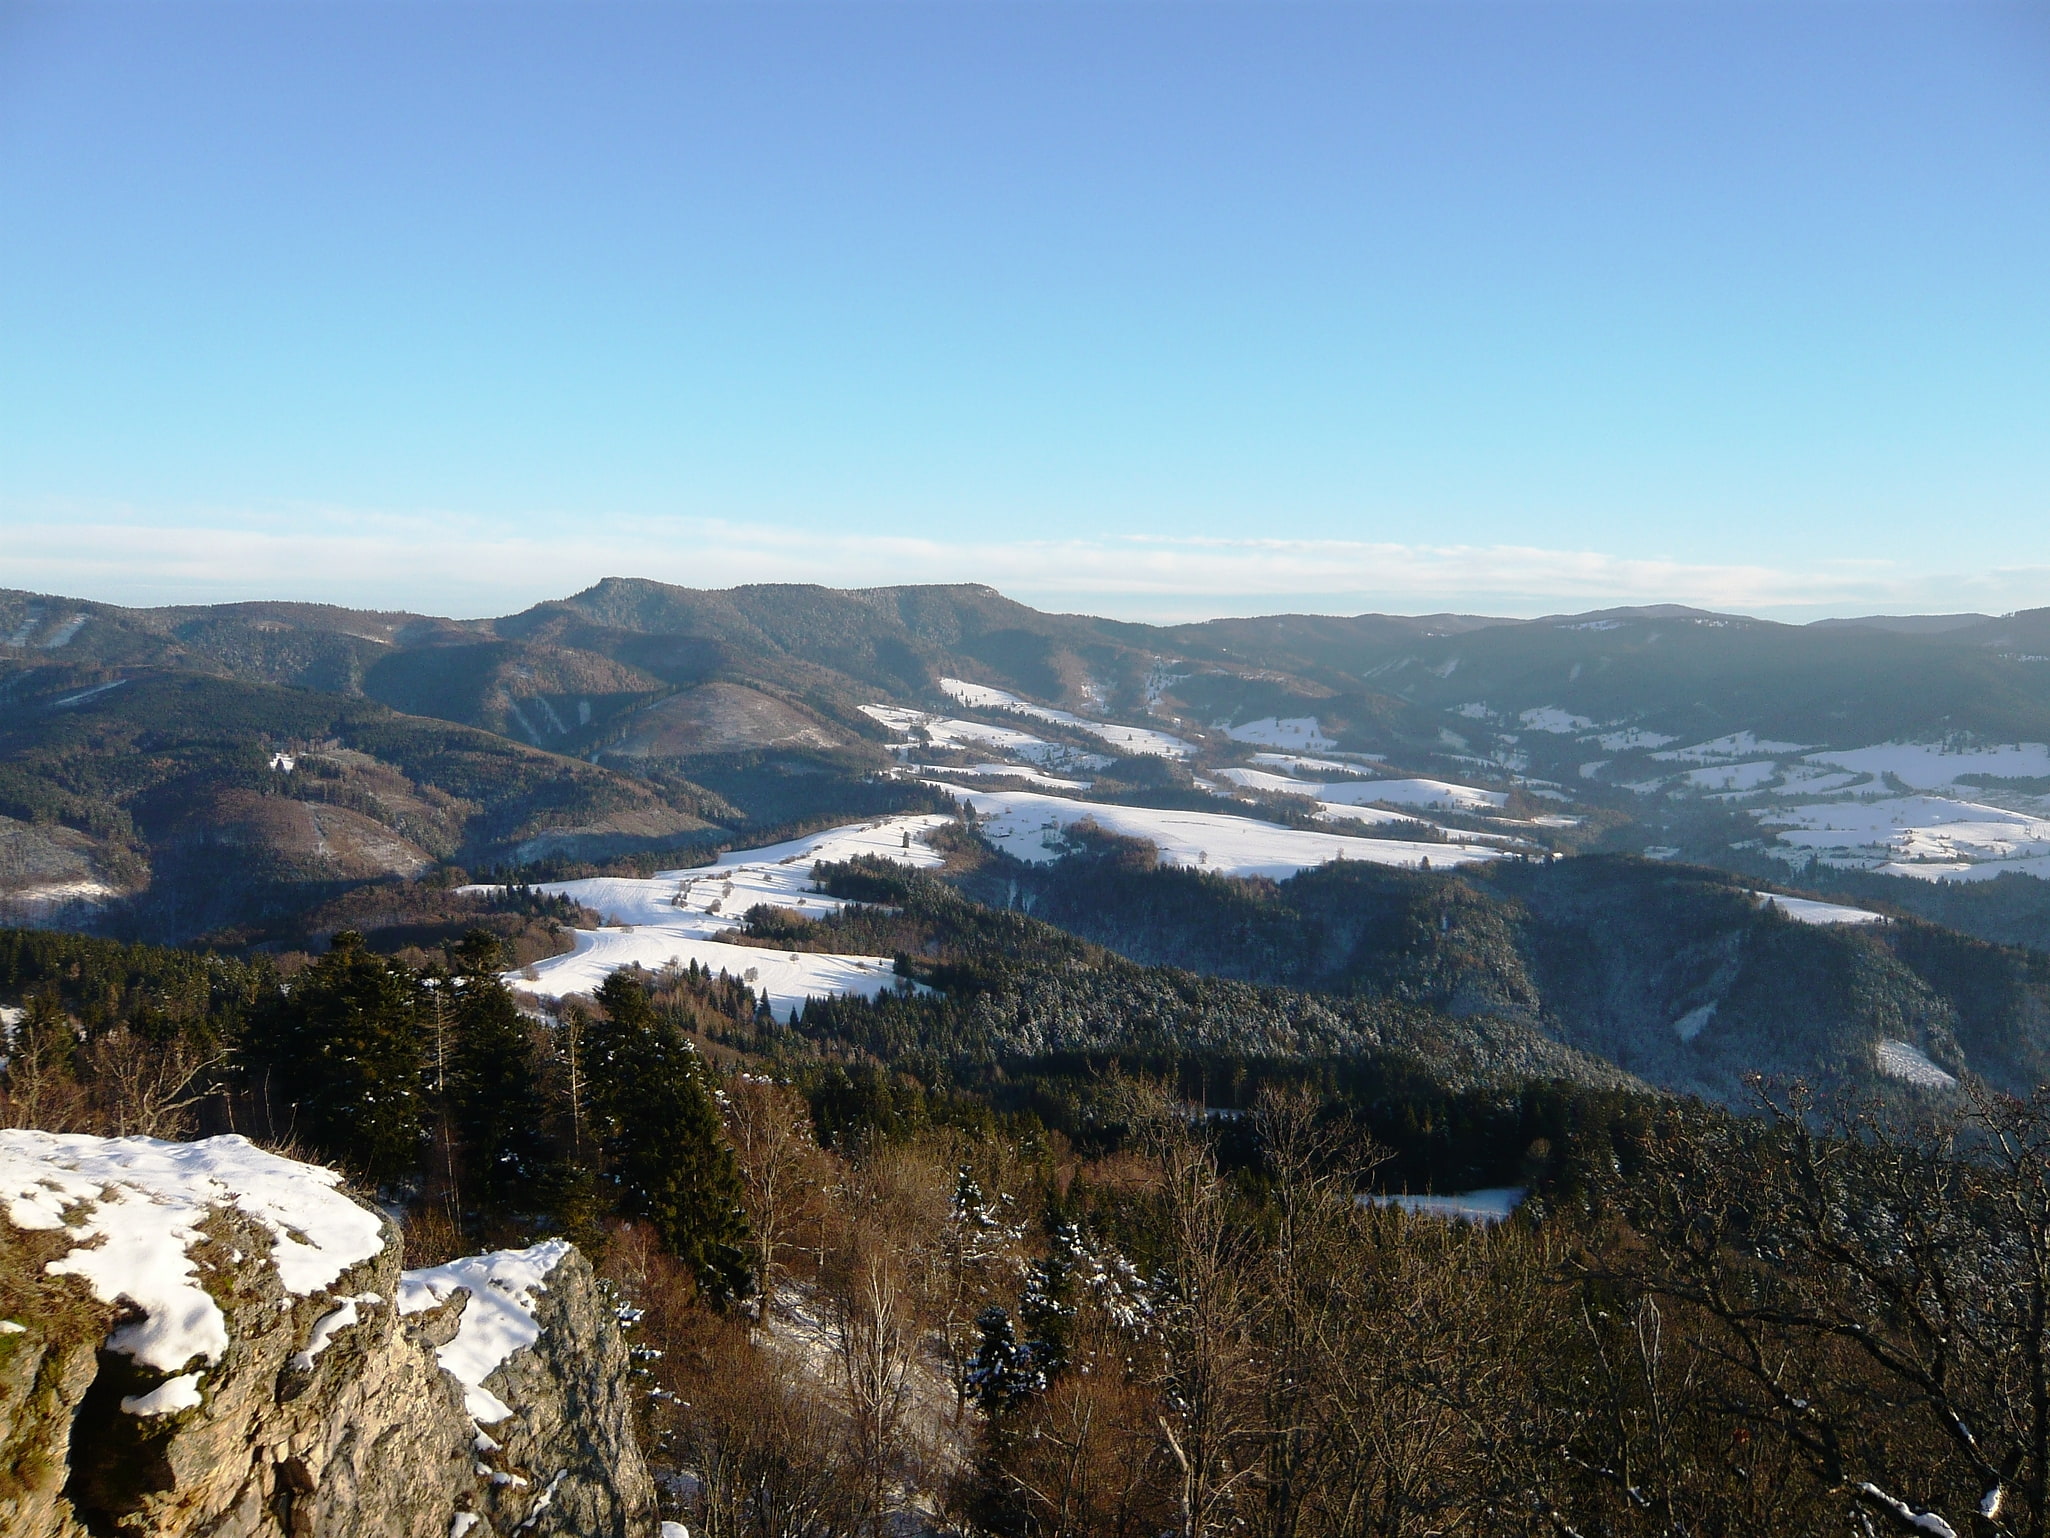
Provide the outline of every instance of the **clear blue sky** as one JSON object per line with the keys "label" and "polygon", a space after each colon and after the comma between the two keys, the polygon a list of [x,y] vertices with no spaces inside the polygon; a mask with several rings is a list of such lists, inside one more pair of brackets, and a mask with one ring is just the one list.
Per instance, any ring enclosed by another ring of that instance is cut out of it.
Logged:
{"label": "clear blue sky", "polygon": [[2042,7],[1889,4],[1187,3],[104,4],[0,4],[0,583],[133,602],[267,595],[496,613],[615,572],[692,583],[981,579],[1038,603],[1140,616],[1362,607],[1529,612],[1668,598],[1781,614],[2050,605],[2050,24]]}

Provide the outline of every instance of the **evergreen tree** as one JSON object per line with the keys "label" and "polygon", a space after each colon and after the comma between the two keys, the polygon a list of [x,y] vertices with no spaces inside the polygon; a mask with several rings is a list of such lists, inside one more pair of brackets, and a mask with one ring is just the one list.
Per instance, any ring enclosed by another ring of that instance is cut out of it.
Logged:
{"label": "evergreen tree", "polygon": [[1033,1362],[1047,1381],[1058,1376],[1068,1363],[1073,1323],[1077,1309],[1077,1287],[1081,1256],[1081,1237],[1073,1221],[1058,1212],[1049,1215],[1047,1223],[1049,1243],[1047,1254],[1029,1265],[1019,1311],[1021,1322],[1028,1332],[1028,1348]]}
{"label": "evergreen tree", "polygon": [[975,1404],[992,1421],[1005,1415],[1047,1386],[1047,1374],[1036,1365],[1032,1346],[1019,1342],[1008,1310],[992,1305],[977,1317],[979,1344],[969,1364],[968,1381]]}
{"label": "evergreen tree", "polygon": [[273,1124],[376,1182],[388,1182],[416,1168],[422,1153],[427,1113],[422,1081],[425,1051],[420,1026],[420,987],[411,970],[365,949],[360,934],[346,930],[335,935],[328,953],[297,978],[282,1002],[269,1053],[286,1109],[273,1106]]}
{"label": "evergreen tree", "polygon": [[587,1041],[593,1118],[623,1210],[650,1223],[669,1250],[693,1268],[701,1284],[717,1298],[744,1294],[750,1282],[744,1244],[748,1236],[741,1182],[702,1060],[674,1026],[657,1017],[642,982],[627,971],[616,971],[597,992],[607,1018],[590,1026]]}
{"label": "evergreen tree", "polygon": [[450,950],[446,985],[452,990],[453,1039],[448,1058],[445,1094],[448,1114],[466,1155],[467,1176],[474,1199],[487,1207],[523,1201],[531,1208],[549,1164],[542,1129],[545,1108],[538,1084],[532,1037],[498,971],[500,942],[488,932],[474,930]]}

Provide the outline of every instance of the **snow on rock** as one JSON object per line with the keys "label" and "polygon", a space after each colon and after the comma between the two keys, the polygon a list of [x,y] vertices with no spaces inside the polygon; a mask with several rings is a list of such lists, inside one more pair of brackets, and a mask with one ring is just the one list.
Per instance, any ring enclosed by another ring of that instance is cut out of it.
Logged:
{"label": "snow on rock", "polygon": [[1875,1048],[1875,1058],[1878,1071],[1885,1076],[1925,1088],[1946,1089],[1955,1087],[1957,1081],[1954,1076],[1933,1062],[1922,1050],[1907,1042],[1895,1040],[1881,1040]]}
{"label": "snow on rock", "polygon": [[1122,754],[1183,759],[1195,756],[1196,748],[1182,739],[1155,730],[1102,722],[1025,700],[1006,691],[951,678],[939,679],[939,688],[950,697],[972,708],[1009,711],[1076,729],[1098,738]]}
{"label": "snow on rock", "polygon": [[1228,727],[1225,734],[1234,741],[1276,748],[1301,748],[1314,752],[1336,748],[1337,742],[1322,731],[1318,718],[1312,716],[1296,718],[1264,718]]}
{"label": "snow on rock", "polygon": [[1342,858],[1412,868],[1426,860],[1440,868],[1502,857],[1499,850],[1480,846],[1368,838],[1301,830],[1228,814],[1096,804],[1023,792],[968,793],[963,798],[978,817],[977,831],[994,846],[1031,863],[1049,863],[1067,851],[1066,829],[1088,819],[1111,833],[1154,843],[1164,863],[1207,870],[1221,875],[1286,877]]}
{"label": "snow on rock", "polygon": [[551,1239],[527,1248],[467,1257],[436,1267],[407,1271],[401,1274],[398,1307],[402,1317],[441,1306],[459,1289],[471,1294],[455,1336],[435,1350],[438,1364],[464,1387],[466,1410],[481,1425],[503,1420],[514,1412],[483,1384],[518,1351],[533,1346],[542,1333],[534,1317],[537,1292],[544,1291],[548,1277],[573,1249],[567,1240]]}
{"label": "snow on rock", "polygon": [[122,1397],[120,1407],[124,1413],[140,1417],[151,1417],[175,1413],[199,1407],[204,1401],[199,1386],[203,1373],[191,1372],[172,1377],[145,1394]]}
{"label": "snow on rock", "polygon": [[1857,908],[1778,894],[1759,894],[1762,903],[1784,913],[1797,922],[1814,925],[1846,925],[1885,924],[1887,920],[1884,915]]}
{"label": "snow on rock", "polygon": [[202,1286],[190,1252],[211,1209],[233,1207],[259,1223],[273,1236],[272,1259],[286,1293],[303,1297],[331,1286],[346,1270],[380,1253],[385,1240],[382,1220],[341,1192],[337,1172],[271,1155],[233,1134],[190,1143],[9,1130],[0,1132],[0,1196],[16,1228],[69,1231],[77,1241],[69,1253],[47,1264],[49,1273],[80,1275],[103,1302],[130,1301],[142,1314],[113,1333],[108,1346],[146,1366],[167,1372],[186,1367],[195,1357],[213,1364],[229,1343],[221,1308]]}
{"label": "snow on rock", "polygon": [[691,964],[744,981],[784,1013],[813,998],[852,993],[870,998],[896,984],[892,958],[847,954],[782,952],[728,943],[721,938],[740,928],[749,909],[759,904],[785,907],[814,920],[840,911],[847,901],[812,890],[811,867],[871,854],[917,868],[936,867],[943,858],[922,841],[925,834],[951,820],[944,815],[922,814],[847,825],[768,847],[729,853],[712,865],[657,873],[649,878],[604,877],[544,884],[541,888],[595,910],[614,928],[574,931],[572,952],[536,963],[506,979],[521,989],[553,999],[596,989],[611,972],[633,964],[652,970]]}
{"label": "snow on rock", "polygon": [[1478,1189],[1470,1192],[1443,1195],[1369,1194],[1359,1198],[1363,1204],[1398,1208],[1406,1212],[1489,1226],[1504,1222],[1527,1195],[1527,1189],[1520,1187]]}

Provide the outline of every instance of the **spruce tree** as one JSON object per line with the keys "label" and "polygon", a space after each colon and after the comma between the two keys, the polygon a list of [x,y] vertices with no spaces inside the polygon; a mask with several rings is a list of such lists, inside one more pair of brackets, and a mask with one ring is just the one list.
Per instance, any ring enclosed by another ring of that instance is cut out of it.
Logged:
{"label": "spruce tree", "polygon": [[388,1182],[418,1167],[426,1133],[419,985],[411,970],[365,949],[360,934],[344,930],[334,936],[329,952],[299,975],[284,998],[268,1053],[276,1078],[272,1120],[278,1131],[304,1140],[321,1154],[350,1166],[374,1182]]}
{"label": "spruce tree", "polygon": [[748,1235],[740,1180],[703,1061],[672,1023],[659,1019],[640,980],[624,970],[609,976],[597,994],[607,1017],[591,1026],[587,1040],[594,1123],[602,1138],[609,1179],[616,1185],[622,1210],[649,1223],[672,1253],[692,1267],[702,1285],[717,1298],[746,1293],[750,1281],[744,1245]]}
{"label": "spruce tree", "polygon": [[475,929],[449,951],[450,968],[445,984],[452,990],[453,1040],[449,1055],[446,1090],[447,1111],[465,1154],[465,1167],[471,1195],[486,1208],[523,1203],[530,1211],[537,1205],[548,1162],[542,1129],[545,1107],[538,1083],[532,1037],[497,969],[500,959],[500,942],[490,933]]}

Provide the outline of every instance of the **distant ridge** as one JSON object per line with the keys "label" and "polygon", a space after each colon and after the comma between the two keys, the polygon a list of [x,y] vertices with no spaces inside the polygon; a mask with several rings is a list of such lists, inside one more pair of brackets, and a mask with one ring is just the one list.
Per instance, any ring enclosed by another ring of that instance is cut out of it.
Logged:
{"label": "distant ridge", "polygon": [[1810,628],[1835,628],[1858,627],[1911,635],[1934,635],[1994,622],[1994,616],[1976,613],[1958,613],[1939,615],[1884,615],[1844,618],[1827,618],[1812,622]]}

